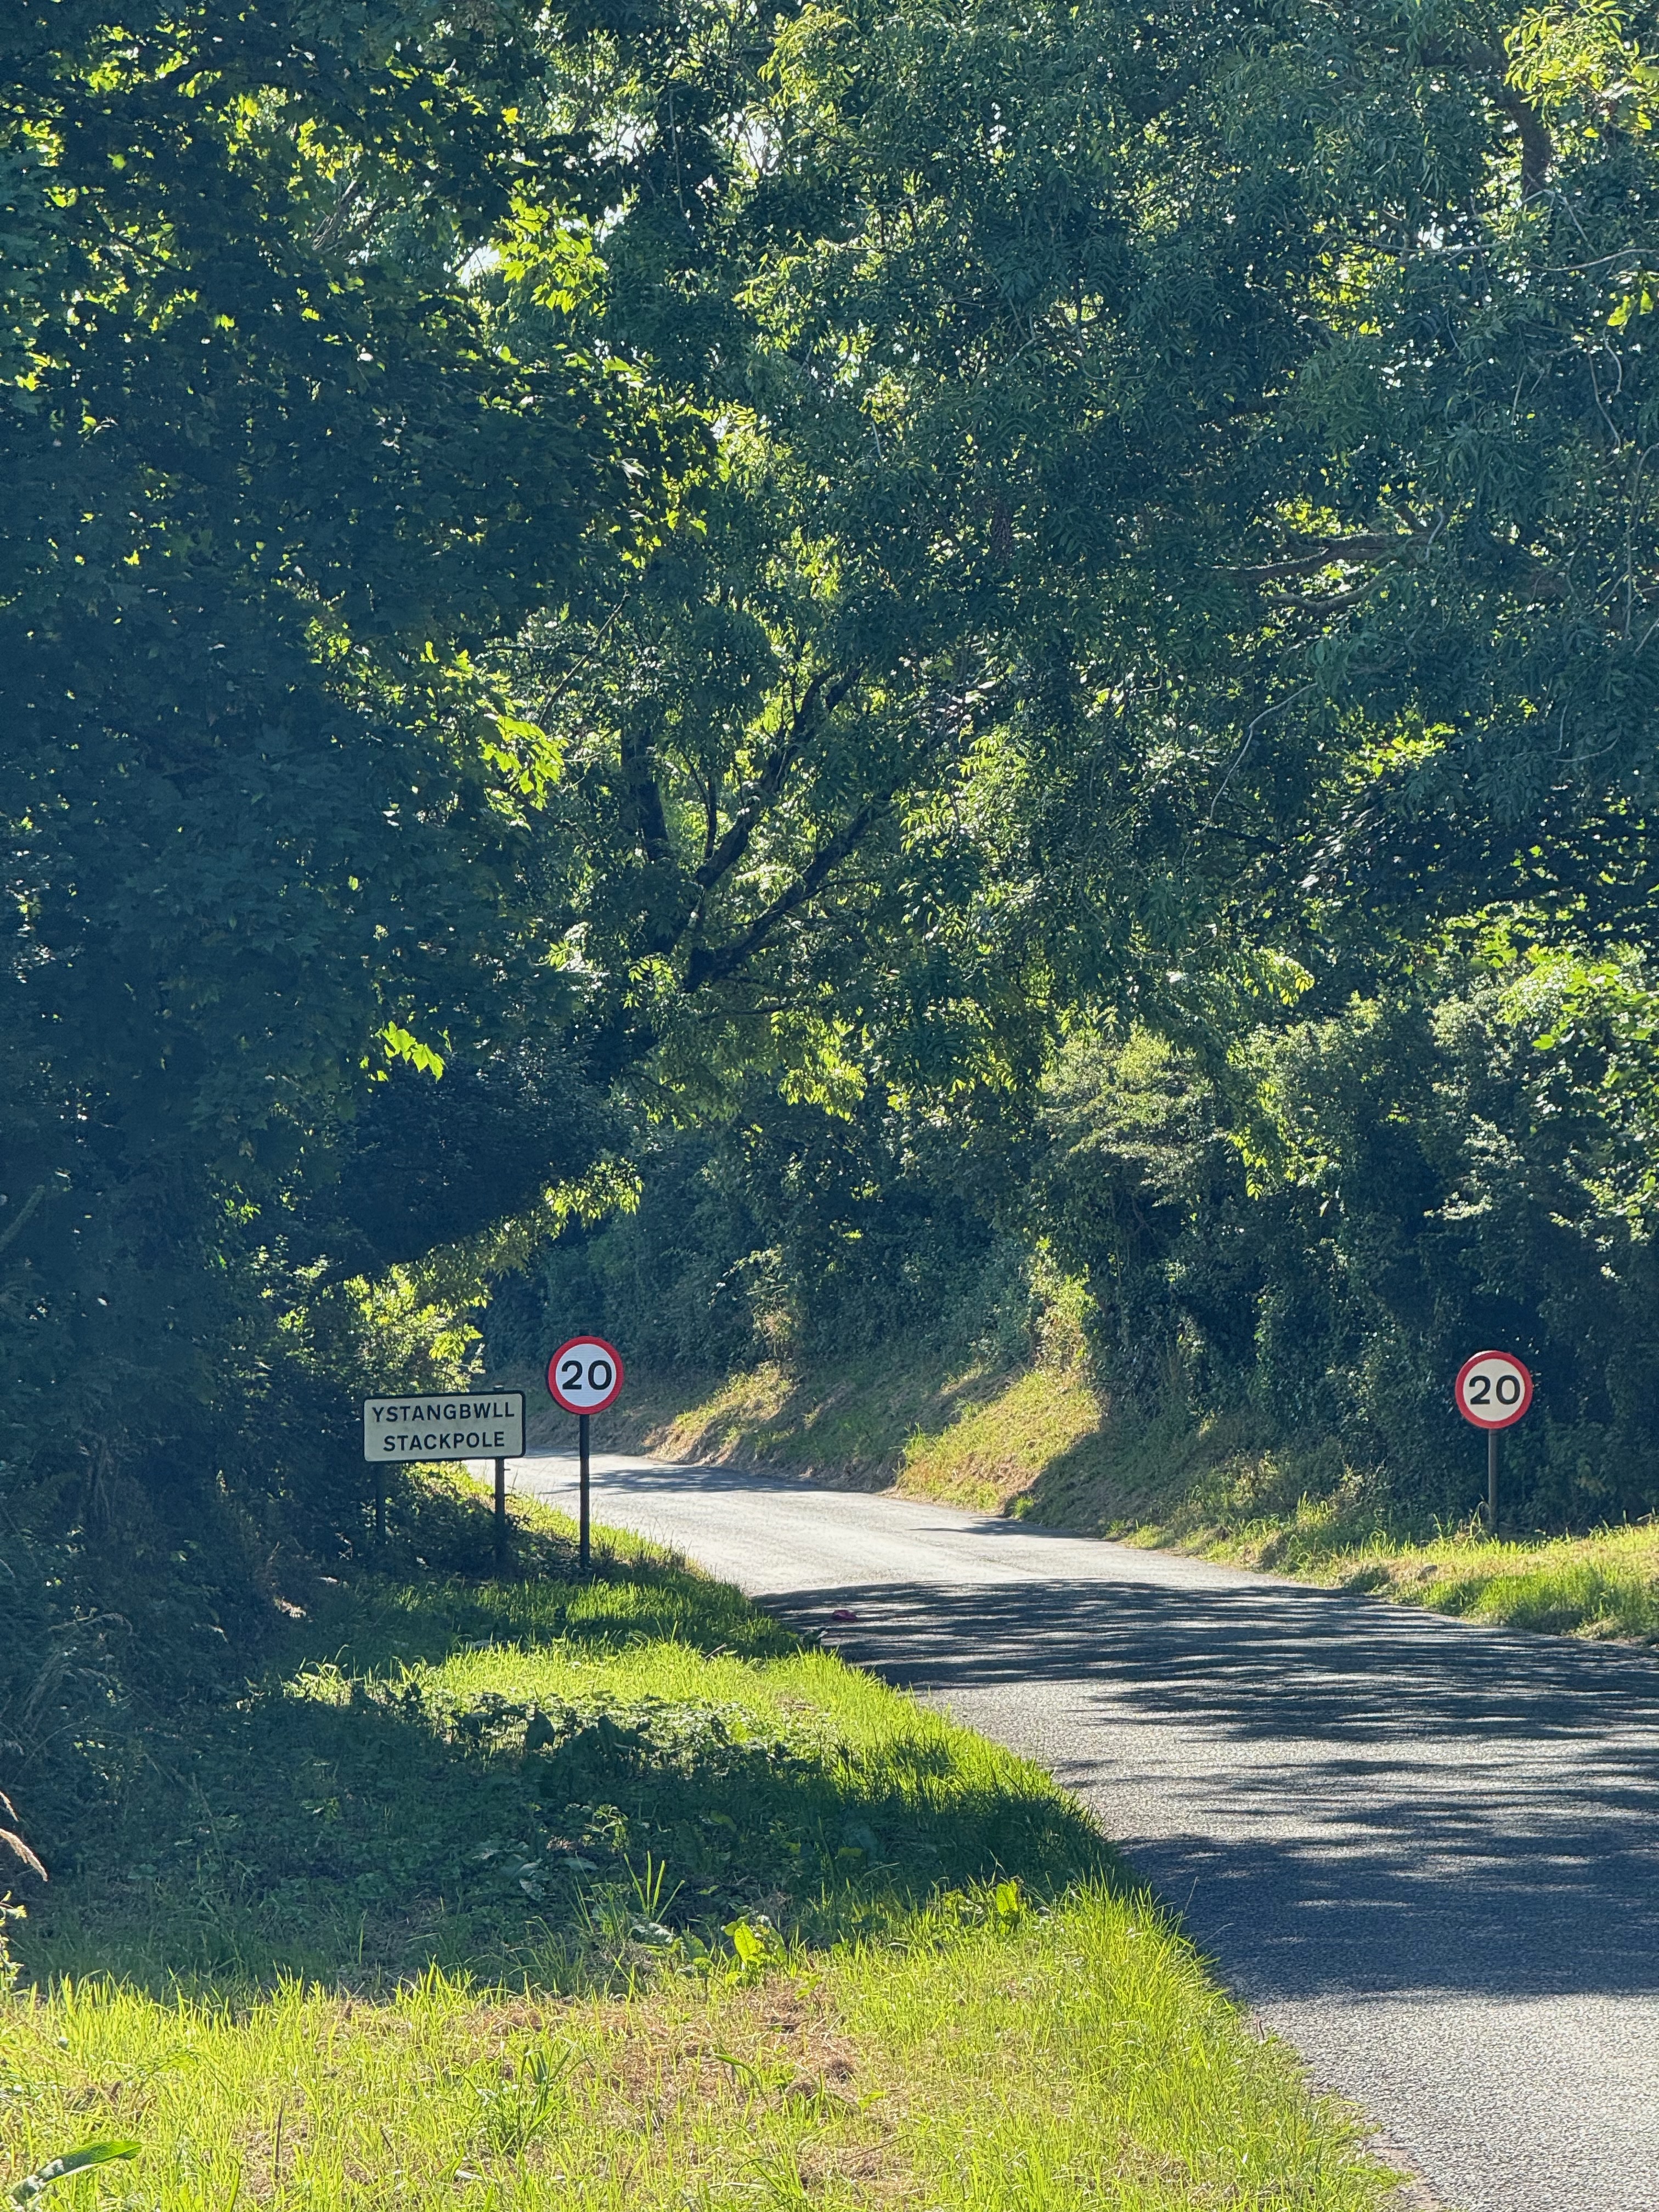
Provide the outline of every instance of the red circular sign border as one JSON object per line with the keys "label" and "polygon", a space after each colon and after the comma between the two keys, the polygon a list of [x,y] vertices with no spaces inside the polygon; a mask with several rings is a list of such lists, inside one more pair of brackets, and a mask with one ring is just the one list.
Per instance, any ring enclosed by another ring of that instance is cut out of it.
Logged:
{"label": "red circular sign border", "polygon": [[[1534,1383],[1530,1370],[1517,1355],[1490,1348],[1470,1356],[1460,1369],[1454,1385],[1454,1403],[1455,1410],[1468,1425],[1484,1431],[1497,1431],[1514,1425],[1525,1416],[1534,1399]],[[1521,1373],[1525,1386],[1520,1405],[1502,1420],[1488,1421],[1472,1417],[1465,1409],[1462,1401],[1462,1384],[1472,1369],[1483,1360],[1495,1358],[1510,1362]]]}
{"label": "red circular sign border", "polygon": [[[550,1396],[567,1413],[578,1416],[602,1412],[613,1404],[623,1387],[625,1370],[621,1355],[607,1340],[592,1334],[584,1334],[568,1340],[550,1356],[546,1370],[547,1387]],[[605,1398],[592,1406],[583,1407],[572,1405],[562,1396],[553,1380],[558,1362],[574,1345],[594,1345],[611,1358],[615,1370],[615,1380],[612,1389]]]}

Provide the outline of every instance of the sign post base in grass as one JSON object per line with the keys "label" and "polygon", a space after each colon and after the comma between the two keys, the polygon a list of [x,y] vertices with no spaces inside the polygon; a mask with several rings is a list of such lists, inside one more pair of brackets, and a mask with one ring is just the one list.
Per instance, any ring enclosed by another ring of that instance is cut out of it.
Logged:
{"label": "sign post base in grass", "polygon": [[495,1456],[495,1563],[497,1574],[505,1573],[508,1557],[508,1534],[505,1501],[505,1459],[525,1455],[523,1392],[478,1390],[416,1394],[394,1398],[378,1397],[362,1401],[364,1458],[374,1467],[375,1544],[383,1553],[386,1539],[385,1467],[389,1461],[404,1463],[447,1462],[464,1457]]}

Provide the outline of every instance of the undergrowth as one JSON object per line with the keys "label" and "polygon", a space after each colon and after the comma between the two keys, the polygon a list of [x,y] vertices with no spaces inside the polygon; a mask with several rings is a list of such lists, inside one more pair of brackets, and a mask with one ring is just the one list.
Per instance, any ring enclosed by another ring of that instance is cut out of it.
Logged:
{"label": "undergrowth", "polygon": [[275,1664],[230,1705],[139,1730],[117,1808],[35,1911],[21,1954],[40,1980],[110,1971],[159,1992],[185,1983],[268,1987],[287,1976],[380,1990],[429,1966],[562,1989],[625,1986],[647,1951],[706,1959],[732,1920],[756,1913],[811,1942],[836,1942],[884,1925],[940,1882],[974,1882],[1017,1865],[1027,1881],[1053,1883],[1103,1866],[1103,1850],[1082,1815],[1040,1775],[793,1638],[725,1586],[702,1582],[616,1538],[591,1583],[533,1578],[490,1585],[447,1576],[399,1583],[373,1576],[321,1585]]}
{"label": "undergrowth", "polygon": [[[117,1808],[32,1897],[0,2011],[0,2163],[15,2185],[91,2209],[454,2204],[603,2208],[918,2207],[1310,2208],[1365,2212],[1390,2191],[1346,2115],[1310,2093],[1288,2052],[1253,2035],[1164,1915],[1133,1887],[1083,1811],[1040,1771],[787,1633],[738,1596],[624,1538],[605,1539],[591,1582],[567,1573],[564,1532],[532,1509],[520,1528],[541,1570],[511,1582],[365,1573],[316,1585],[267,1670],[210,1720],[140,1732]],[[53,2160],[96,2143],[110,2155],[77,2174]]]}

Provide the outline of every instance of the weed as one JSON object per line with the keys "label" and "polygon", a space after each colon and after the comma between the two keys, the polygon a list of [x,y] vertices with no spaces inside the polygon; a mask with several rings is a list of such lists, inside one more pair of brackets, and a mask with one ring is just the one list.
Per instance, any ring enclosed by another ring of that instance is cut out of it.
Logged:
{"label": "weed", "polygon": [[553,2057],[539,2045],[520,2057],[516,2066],[504,2065],[498,2078],[471,2083],[481,2109],[477,2138],[485,2154],[499,2158],[517,2159],[550,2127],[569,2103],[562,2086],[575,2054],[568,2045]]}

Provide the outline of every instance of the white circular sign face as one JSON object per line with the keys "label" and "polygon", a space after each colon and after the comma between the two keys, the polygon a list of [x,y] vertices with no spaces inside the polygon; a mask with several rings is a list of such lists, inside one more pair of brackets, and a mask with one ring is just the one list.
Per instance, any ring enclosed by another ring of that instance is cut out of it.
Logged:
{"label": "white circular sign face", "polygon": [[576,1414],[591,1413],[607,1408],[620,1394],[623,1379],[623,1364],[615,1347],[599,1337],[580,1336],[566,1341],[551,1358],[547,1370],[547,1387],[554,1400],[567,1411]]}
{"label": "white circular sign face", "polygon": [[1533,1381],[1528,1367],[1514,1355],[1488,1350],[1474,1355],[1460,1370],[1454,1389],[1457,1411],[1470,1423],[1486,1430],[1506,1427],[1522,1418],[1533,1398]]}

